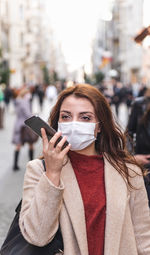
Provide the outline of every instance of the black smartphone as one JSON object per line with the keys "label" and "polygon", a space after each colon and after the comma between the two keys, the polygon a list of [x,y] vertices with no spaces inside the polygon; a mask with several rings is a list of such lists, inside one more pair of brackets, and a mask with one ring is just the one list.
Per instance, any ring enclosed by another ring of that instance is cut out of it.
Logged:
{"label": "black smartphone", "polygon": [[[35,132],[38,136],[42,137],[41,132],[41,128],[44,128],[46,132],[48,139],[49,140],[51,139],[56,132],[56,130],[49,126],[48,123],[47,123],[42,119],[38,116],[36,115],[31,117],[27,119],[26,119],[24,123]],[[55,145],[56,146],[62,138],[62,136],[60,136],[56,142]],[[68,142],[66,141],[63,146],[62,149],[64,149],[68,144]]]}

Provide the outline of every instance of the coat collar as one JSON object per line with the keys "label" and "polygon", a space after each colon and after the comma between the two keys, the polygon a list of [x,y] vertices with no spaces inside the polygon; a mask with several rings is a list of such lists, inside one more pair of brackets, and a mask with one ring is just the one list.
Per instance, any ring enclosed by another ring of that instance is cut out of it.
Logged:
{"label": "coat collar", "polygon": [[106,201],[106,216],[105,237],[105,243],[104,254],[106,255],[108,254],[115,255],[119,253],[120,236],[121,236],[122,227],[124,219],[125,210],[127,199],[127,185],[123,179],[123,178],[118,172],[108,161],[104,156],[104,163],[105,179]]}
{"label": "coat collar", "polygon": [[65,186],[64,195],[64,202],[69,214],[78,243],[80,249],[81,255],[88,255],[88,246],[87,242],[86,225],[85,220],[84,207],[79,187],[77,181],[76,177],[69,159],[68,158],[68,162],[64,167],[62,173],[62,178]]}
{"label": "coat collar", "polygon": [[[104,156],[105,187],[106,191],[106,215],[105,238],[105,242],[104,255],[110,254],[114,255],[118,254],[120,237],[121,236],[122,226],[124,217],[127,195],[127,187],[125,182],[121,176],[112,166]],[[74,229],[78,244],[80,248],[81,255],[88,255],[88,249],[85,218],[84,207],[80,191],[75,175],[71,165],[70,160],[68,162],[64,167],[62,173],[62,178],[65,186],[64,197],[64,202],[68,211]]]}

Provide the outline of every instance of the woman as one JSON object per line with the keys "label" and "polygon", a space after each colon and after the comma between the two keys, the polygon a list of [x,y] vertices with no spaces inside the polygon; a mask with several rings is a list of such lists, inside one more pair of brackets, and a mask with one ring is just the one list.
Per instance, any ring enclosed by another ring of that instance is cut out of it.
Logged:
{"label": "woman", "polygon": [[[32,115],[31,108],[31,100],[30,102],[31,95],[29,89],[25,87],[23,87],[19,92],[19,93],[16,99],[15,100],[16,121],[15,122],[13,134],[12,143],[15,144],[14,162],[13,166],[13,170],[15,171],[20,169],[18,165],[19,153],[22,146],[24,142],[23,143],[22,137],[22,133],[23,129],[21,128],[25,127],[24,121]],[[33,146],[33,142],[27,144],[29,144],[29,157],[31,161],[33,158],[34,147]]]}
{"label": "woman", "polygon": [[[43,140],[43,152],[46,168],[45,173],[41,160],[37,159],[28,163],[24,181],[23,202],[19,221],[21,232],[27,241],[38,246],[43,246],[51,241],[60,225],[63,238],[65,255],[125,255],[150,254],[150,218],[148,206],[148,201],[140,168],[135,163],[125,150],[125,143],[123,135],[114,122],[110,108],[104,96],[95,88],[89,85],[81,84],[66,89],[59,95],[58,100],[51,112],[49,120],[49,124],[58,131],[48,143],[44,129],[41,129]],[[63,149],[61,149],[67,138],[69,145]],[[63,134],[63,138],[56,146],[56,141]]]}

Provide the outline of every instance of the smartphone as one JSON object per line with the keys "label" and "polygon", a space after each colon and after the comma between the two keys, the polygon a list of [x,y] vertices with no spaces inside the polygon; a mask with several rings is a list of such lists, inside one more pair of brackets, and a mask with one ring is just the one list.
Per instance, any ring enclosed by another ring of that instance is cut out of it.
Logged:
{"label": "smartphone", "polygon": [[[50,140],[56,132],[56,130],[49,126],[48,123],[47,123],[42,119],[38,116],[36,115],[31,117],[27,119],[26,119],[24,123],[35,132],[38,136],[42,137],[41,130],[41,128],[44,128],[46,132],[48,140]],[[60,136],[56,142],[55,145],[56,146],[62,138],[62,136]],[[69,143],[66,141],[62,147],[63,150]]]}

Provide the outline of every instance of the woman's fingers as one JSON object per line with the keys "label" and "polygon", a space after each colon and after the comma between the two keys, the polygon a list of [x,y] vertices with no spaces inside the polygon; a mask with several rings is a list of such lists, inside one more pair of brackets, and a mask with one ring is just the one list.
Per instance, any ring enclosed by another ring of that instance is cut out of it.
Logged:
{"label": "woman's fingers", "polygon": [[62,138],[58,143],[56,146],[56,150],[55,148],[56,152],[60,152],[61,151],[64,144],[67,140],[67,137],[65,136],[63,137]]}
{"label": "woman's fingers", "polygon": [[56,132],[54,136],[50,139],[49,144],[49,148],[47,149],[52,150],[54,150],[55,146],[55,145],[57,141],[61,135],[63,133],[59,132]]}
{"label": "woman's fingers", "polygon": [[69,151],[71,147],[71,144],[68,144],[61,152],[62,156],[64,157]]}
{"label": "woman's fingers", "polygon": [[[69,143],[62,151],[62,148],[64,144],[67,140],[67,137],[66,136],[62,137],[62,139],[57,143],[58,138],[59,139],[62,133],[60,132],[56,132],[54,136],[49,140],[51,141],[48,141],[48,140],[45,129],[43,128],[42,127],[41,131],[43,143],[43,151],[48,151],[54,153],[54,152],[57,153],[61,153],[63,157],[68,152],[71,146]],[[57,144],[56,146],[56,142]]]}
{"label": "woman's fingers", "polygon": [[44,147],[48,144],[48,140],[45,129],[43,128],[41,128],[41,132],[43,144],[43,148]]}

